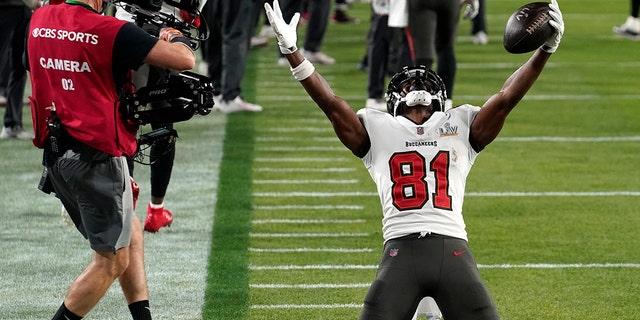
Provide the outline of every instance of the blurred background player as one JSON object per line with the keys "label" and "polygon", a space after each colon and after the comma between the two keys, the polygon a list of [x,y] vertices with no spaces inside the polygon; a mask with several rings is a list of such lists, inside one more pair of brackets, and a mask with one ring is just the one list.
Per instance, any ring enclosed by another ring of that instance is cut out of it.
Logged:
{"label": "blurred background player", "polygon": [[31,16],[33,10],[40,7],[40,2],[36,0],[2,0],[0,3],[0,29],[4,31],[0,33],[0,49],[2,65],[1,69],[3,82],[6,80],[6,84],[3,85],[2,95],[6,98],[6,106],[3,120],[3,127],[0,133],[0,139],[7,139],[14,138],[26,140],[33,138],[31,133],[23,129],[22,116],[23,103],[27,77],[27,73],[22,61],[25,43],[25,36]]}
{"label": "blurred background player", "polygon": [[[172,212],[165,208],[164,200],[170,181],[176,152],[175,139],[161,139],[152,144],[149,153],[150,173],[150,200],[147,205],[147,212],[144,224],[144,230],[153,233],[157,232],[163,227],[170,226],[174,218]],[[133,73],[133,82],[136,89],[157,84],[165,78],[172,70],[145,64]],[[134,20],[133,15],[121,6],[116,6],[115,16],[119,19],[137,23],[152,36],[159,33],[159,26]],[[189,16],[177,8],[163,3],[160,11],[180,19]],[[152,131],[163,127],[173,130],[173,123],[151,123]],[[132,177],[134,173],[134,160],[129,158],[129,170]],[[137,201],[139,186],[133,181],[134,197]],[[168,102],[152,102],[150,106],[160,108]],[[204,6],[201,1],[200,7]],[[196,16],[190,17],[195,20]]]}
{"label": "blurred background player", "polygon": [[488,34],[486,22],[486,7],[485,0],[479,0],[479,4],[478,11],[477,15],[471,20],[471,28],[472,42],[477,45],[485,45],[489,43]]}
{"label": "blurred background player", "polygon": [[457,65],[455,50],[455,44],[461,6],[465,8],[464,19],[472,19],[477,15],[479,5],[478,0],[453,1],[449,0],[408,0],[408,25],[411,37],[409,41],[411,45],[413,61],[416,65],[423,65],[432,70],[432,66],[437,59],[437,72],[444,82],[447,92],[447,104],[445,110],[451,107],[452,103]]}
{"label": "blurred background player", "polygon": [[204,4],[203,15],[210,28],[209,39],[204,42],[202,48],[203,57],[206,62],[206,73],[211,79],[220,95],[216,97],[214,108],[224,113],[247,112],[261,112],[264,108],[260,105],[248,102],[242,96],[241,82],[245,74],[250,45],[251,37],[254,33],[255,23],[257,17],[254,13],[255,6],[252,0],[209,0]]}

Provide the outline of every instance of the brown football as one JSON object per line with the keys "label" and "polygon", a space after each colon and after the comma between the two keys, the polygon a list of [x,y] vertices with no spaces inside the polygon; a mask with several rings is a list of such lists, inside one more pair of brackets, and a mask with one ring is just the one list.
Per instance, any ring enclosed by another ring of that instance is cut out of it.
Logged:
{"label": "brown football", "polygon": [[510,53],[519,54],[533,51],[542,46],[547,39],[553,34],[554,29],[549,23],[551,18],[549,14],[549,3],[545,2],[533,2],[524,5],[519,8],[511,15],[506,24],[504,33],[503,44],[504,48]]}

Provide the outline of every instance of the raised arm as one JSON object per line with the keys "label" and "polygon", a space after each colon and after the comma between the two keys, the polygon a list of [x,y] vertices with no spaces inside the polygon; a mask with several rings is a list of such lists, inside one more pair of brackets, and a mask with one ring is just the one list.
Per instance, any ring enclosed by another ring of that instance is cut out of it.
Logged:
{"label": "raised arm", "polygon": [[335,133],[343,144],[357,156],[363,156],[369,150],[370,142],[367,132],[354,111],[343,99],[335,95],[326,80],[316,71],[314,66],[297,50],[296,42],[297,40],[296,29],[300,13],[296,13],[288,25],[283,19],[278,0],[274,0],[273,8],[266,2],[264,6],[269,21],[274,30],[281,51],[290,63],[293,76],[300,82],[309,95],[332,123]]}
{"label": "raised arm", "polygon": [[556,0],[552,0],[550,7],[550,14],[552,18],[550,23],[556,31],[545,43],[541,48],[537,49],[531,57],[506,80],[500,91],[489,98],[484,104],[472,124],[471,129],[471,136],[477,148],[481,150],[496,138],[504,125],[507,116],[510,112],[515,107],[537,80],[550,56],[558,47],[564,31],[564,24],[561,12],[559,8]]}

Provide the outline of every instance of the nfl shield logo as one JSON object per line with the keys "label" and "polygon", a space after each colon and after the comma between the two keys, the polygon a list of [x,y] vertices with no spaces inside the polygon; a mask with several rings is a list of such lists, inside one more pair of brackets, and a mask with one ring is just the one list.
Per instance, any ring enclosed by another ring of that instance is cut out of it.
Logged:
{"label": "nfl shield logo", "polygon": [[389,255],[392,257],[394,257],[398,255],[398,253],[399,249],[395,248],[391,248],[393,249],[390,249],[390,251]]}
{"label": "nfl shield logo", "polygon": [[423,135],[424,133],[424,128],[422,127],[417,127],[416,129],[416,133],[419,135]]}

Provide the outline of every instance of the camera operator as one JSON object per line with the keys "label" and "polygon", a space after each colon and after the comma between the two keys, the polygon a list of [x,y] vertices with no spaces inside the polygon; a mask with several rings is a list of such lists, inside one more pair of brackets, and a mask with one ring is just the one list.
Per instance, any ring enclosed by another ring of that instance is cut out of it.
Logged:
{"label": "camera operator", "polygon": [[[154,233],[163,227],[171,225],[173,218],[173,213],[164,207],[164,199],[170,181],[175,155],[175,139],[164,139],[156,142],[151,145],[149,157],[150,167],[150,175],[151,199],[147,206],[147,212],[144,224],[144,231]],[[169,74],[170,70],[147,65],[143,65],[140,69],[133,73],[133,83],[136,88],[155,85],[161,81]],[[144,12],[140,12],[135,16],[122,6],[117,6],[115,16],[119,19],[134,22],[151,34],[157,34],[159,27],[144,21],[147,17]],[[186,17],[190,15],[183,11],[162,2],[161,12],[176,17]],[[155,130],[164,127],[173,130],[173,123],[151,123],[151,129]],[[161,108],[169,102],[155,102],[150,104],[152,108]],[[130,158],[130,173],[133,177],[134,163]],[[204,6],[204,2],[200,6]],[[190,23],[193,21],[185,21]]]}
{"label": "camera operator", "polygon": [[32,89],[31,103],[34,132],[33,144],[44,149],[43,163],[48,170],[43,176],[50,179],[52,190],[61,201],[80,233],[88,240],[93,253],[92,261],[71,285],[63,303],[52,319],[80,319],[89,313],[117,278],[134,319],[151,319],[144,261],[142,225],[134,213],[130,179],[126,159],[136,153],[136,136],[138,125],[125,119],[119,100],[126,94],[131,93],[129,71],[146,64],[174,70],[188,70],[195,66],[195,56],[182,32],[169,28],[162,29],[156,38],[134,24],[101,14],[108,4],[102,0],[67,0],[63,4],[43,6],[33,13],[28,34],[25,64],[30,73]]}

